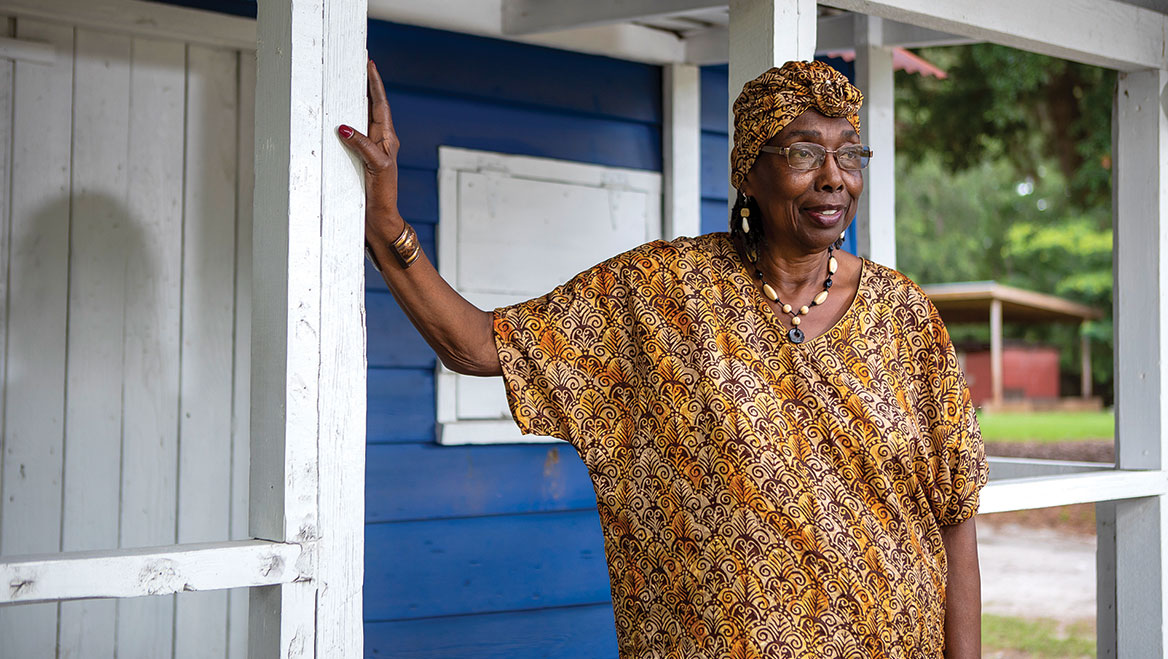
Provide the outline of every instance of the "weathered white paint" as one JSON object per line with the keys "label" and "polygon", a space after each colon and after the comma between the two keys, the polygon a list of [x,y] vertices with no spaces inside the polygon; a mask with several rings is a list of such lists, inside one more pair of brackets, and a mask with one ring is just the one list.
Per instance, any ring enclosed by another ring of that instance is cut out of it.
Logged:
{"label": "weathered white paint", "polygon": [[141,0],[0,0],[0,11],[19,17],[37,18],[55,22],[65,20],[79,27],[238,49],[254,49],[256,41],[255,20]]}
{"label": "weathered white paint", "polygon": [[256,233],[253,287],[251,533],[261,538],[304,543],[314,578],[276,588],[253,589],[250,604],[249,657],[361,657],[361,600],[363,517],[364,427],[363,210],[362,170],[345,152],[334,132],[339,122],[364,126],[365,3],[327,7],[319,1],[266,4],[260,11],[257,92],[255,225]]}
{"label": "weathered white paint", "polygon": [[864,174],[865,182],[864,192],[859,199],[857,237],[859,255],[891,268],[896,268],[895,214],[895,93],[892,49],[884,45],[884,25],[882,19],[857,15],[854,19],[855,62],[856,82],[865,97],[860,113],[862,140],[873,149],[874,156]]}
{"label": "weathered white paint", "polygon": [[576,0],[502,0],[502,26],[504,34],[518,35],[583,27],[592,27],[660,17],[684,12],[725,6],[725,0],[593,0],[589,2],[580,2]]}
{"label": "weathered white paint", "polygon": [[[118,547],[122,445],[122,386],[94,386],[98,383],[122,383],[126,296],[126,265],[134,253],[135,230],[127,209],[130,59],[131,41],[127,36],[78,29],[74,83],[68,337],[67,353],[62,552]],[[113,655],[116,605],[107,601],[64,602],[60,607],[59,654],[78,657],[83,651],[102,656]]]}
{"label": "weathered white paint", "polygon": [[[8,274],[7,337],[3,474],[0,480],[0,556],[60,551],[62,480],[62,454],[64,445],[66,322],[68,303],[68,259],[70,130],[49,131],[15,130],[12,135],[11,244]],[[14,68],[13,126],[71,126],[73,58],[60,58],[51,66],[16,61]],[[0,610],[0,647],[18,657],[52,657],[56,651],[57,604]],[[21,19],[15,32],[18,38],[49,42],[60,52],[73,52],[72,28]]]}
{"label": "weathered white paint", "polygon": [[322,212],[320,289],[321,293],[319,476],[319,534],[316,578],[317,588],[315,657],[363,658],[363,584],[365,515],[366,383],[367,370],[364,301],[364,168],[359,159],[351,155],[336,136],[335,127],[342,123],[365,125],[367,108],[365,89],[367,7],[365,0],[326,3],[324,18],[324,76],[322,146],[322,191],[318,204]]}
{"label": "weathered white paint", "polygon": [[[239,61],[239,92],[238,176],[236,201],[235,306],[234,381],[232,409],[231,521],[230,538],[237,540],[248,538],[250,451],[250,399],[251,359],[253,216],[255,167],[255,134],[254,121],[256,70],[255,52],[242,50]],[[245,659],[247,655],[249,592],[244,589],[232,589],[228,595],[228,659]]]}
{"label": "weathered white paint", "polygon": [[1014,0],[981,0],[973,9],[968,3],[955,0],[824,0],[822,4],[963,36],[1099,66],[1128,70],[1168,68],[1168,54],[1165,50],[1168,17],[1164,14],[1115,0],[1029,0],[1022,4]]}
{"label": "weathered white paint", "polygon": [[[91,598],[121,598],[214,590],[240,586],[261,586],[291,582],[304,576],[297,568],[304,549],[298,544],[248,540],[146,548],[48,554],[14,557],[0,562],[0,604]],[[76,656],[92,656],[91,650],[85,649]]]}
{"label": "weathered white paint", "polygon": [[[185,250],[183,262],[182,331],[183,364],[180,387],[180,425],[178,495],[178,543],[217,541],[230,537],[231,423],[233,369],[234,289],[238,91],[238,52],[189,45],[187,59],[186,176],[183,231]],[[213,592],[179,598],[176,604],[175,658],[226,655],[227,593]]]}
{"label": "weathered white paint", "polygon": [[[442,147],[439,152],[439,188],[438,261],[443,277],[480,309],[491,309],[542,295],[600,261],[662,235],[660,173]],[[437,374],[437,412],[441,444],[549,441],[547,437],[522,437],[511,418],[501,381],[458,375],[439,366]],[[498,263],[509,263],[511,267],[499,268]]]}
{"label": "weathered white paint", "polygon": [[[883,43],[885,47],[917,47],[955,45],[974,43],[974,39],[889,20],[883,20]],[[697,65],[719,64],[729,62],[729,32],[727,27],[712,27],[686,36],[684,40],[686,52],[684,61]],[[859,17],[850,13],[819,17],[817,24],[815,53],[820,54],[833,51],[850,50],[856,46],[855,19]]]}
{"label": "weathered white paint", "polygon": [[[1127,470],[1104,470],[1095,472],[1013,479],[991,482],[982,489],[979,513],[989,513],[1113,500],[1131,500],[1150,497],[1158,497],[1168,493],[1168,474],[1157,471]],[[1143,545],[1145,554],[1149,545]]]}
{"label": "weathered white paint", "polygon": [[[1163,300],[1168,287],[1168,268],[1164,266],[1168,250],[1168,115],[1168,70],[1120,74],[1113,120],[1114,177],[1115,287],[1114,303],[1117,448],[1117,466],[1128,469],[1165,470],[1168,411],[1168,309]],[[1100,581],[1100,592],[1116,592],[1117,651],[1119,656],[1161,656],[1167,647],[1168,624],[1163,599],[1168,578],[1164,548],[1168,542],[1165,498],[1161,496],[1140,501],[1122,502],[1115,506],[1115,543],[1116,568],[1114,585]],[[1101,654],[1111,651],[1101,646]]]}
{"label": "weathered white paint", "polygon": [[56,52],[50,44],[39,42],[22,40],[5,37],[0,37],[0,59],[19,60],[33,63],[52,64],[56,58]]}
{"label": "weathered white paint", "polygon": [[816,49],[817,7],[815,0],[731,0],[729,32],[729,88],[731,103],[738,95],[743,85],[771,67],[780,66],[788,60],[812,60]]}
{"label": "weathered white paint", "polygon": [[701,234],[700,219],[701,185],[700,176],[700,72],[697,66],[686,64],[673,64],[663,67],[663,82],[664,140],[663,149],[664,171],[664,236],[668,239],[684,236],[695,236]]}
{"label": "weathered white paint", "polygon": [[[174,544],[175,540],[179,412],[175,394],[179,388],[184,126],[185,46],[177,42],[135,38],[132,45],[129,125],[136,127],[128,135],[128,189],[126,205],[140,249],[126,262],[126,278],[122,425],[121,512],[119,546],[131,548]],[[117,602],[117,655],[131,657],[165,657],[171,654],[174,618],[173,597]]]}
{"label": "weathered white paint", "polygon": [[992,481],[1089,472],[1112,469],[1114,465],[1105,463],[1054,460],[989,456],[987,460],[989,467],[989,476]]}
{"label": "weathered white paint", "polygon": [[[12,149],[13,73],[14,67],[13,62],[0,60],[0,199],[10,200]],[[10,204],[0,202],[0,272],[5,274],[0,279],[0,382],[5,372],[6,356],[7,315],[8,285],[8,269],[11,240],[11,225]],[[4,473],[4,423],[6,396],[0,393],[0,480]],[[0,35],[7,37],[13,33],[15,25],[13,20],[0,14]],[[3,544],[3,506],[0,502],[0,548]],[[0,482],[0,497],[3,493],[3,486]]]}

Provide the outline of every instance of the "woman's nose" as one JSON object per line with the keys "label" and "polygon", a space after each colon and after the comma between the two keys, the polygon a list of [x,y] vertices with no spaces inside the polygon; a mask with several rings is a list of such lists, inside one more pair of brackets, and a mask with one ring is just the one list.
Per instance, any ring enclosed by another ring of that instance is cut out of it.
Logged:
{"label": "woman's nose", "polygon": [[827,153],[824,163],[817,171],[817,187],[822,190],[834,192],[842,189],[844,184],[842,172],[839,166],[834,153]]}

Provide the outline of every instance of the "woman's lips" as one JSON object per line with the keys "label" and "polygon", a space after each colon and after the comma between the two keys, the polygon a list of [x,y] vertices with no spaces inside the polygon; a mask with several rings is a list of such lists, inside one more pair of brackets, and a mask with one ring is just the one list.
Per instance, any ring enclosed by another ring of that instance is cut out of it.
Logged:
{"label": "woman's lips", "polygon": [[838,223],[843,218],[844,210],[844,206],[818,206],[803,209],[806,214],[814,221],[818,224],[825,227],[830,227]]}

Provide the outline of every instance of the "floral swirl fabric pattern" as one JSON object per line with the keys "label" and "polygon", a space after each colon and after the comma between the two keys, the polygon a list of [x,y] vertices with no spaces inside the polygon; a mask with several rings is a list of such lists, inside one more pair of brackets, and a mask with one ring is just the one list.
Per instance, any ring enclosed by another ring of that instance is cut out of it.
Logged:
{"label": "floral swirl fabric pattern", "polygon": [[626,659],[707,657],[816,659],[942,657],[947,566],[939,528],[974,516],[987,473],[984,451],[969,394],[947,333],[934,307],[914,284],[895,271],[865,261],[859,291],[844,317],[827,333],[798,345],[780,339],[783,328],[750,280],[726,233],[648,244],[600,264],[541,298],[495,311],[495,331],[510,407],[522,432],[557,436],[572,443],[591,472],[603,530],[621,656]]}

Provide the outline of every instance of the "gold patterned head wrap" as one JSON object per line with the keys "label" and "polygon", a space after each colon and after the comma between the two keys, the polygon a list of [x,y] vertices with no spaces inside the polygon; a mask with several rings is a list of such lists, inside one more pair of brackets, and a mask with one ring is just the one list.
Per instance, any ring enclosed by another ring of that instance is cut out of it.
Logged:
{"label": "gold patterned head wrap", "polygon": [[738,190],[757,157],[760,147],[805,111],[812,108],[829,117],[845,117],[858,133],[860,129],[859,110],[863,102],[863,95],[845,76],[826,64],[818,61],[789,61],[781,67],[772,68],[745,84],[733,105],[734,119],[734,145],[731,157],[731,184]]}

